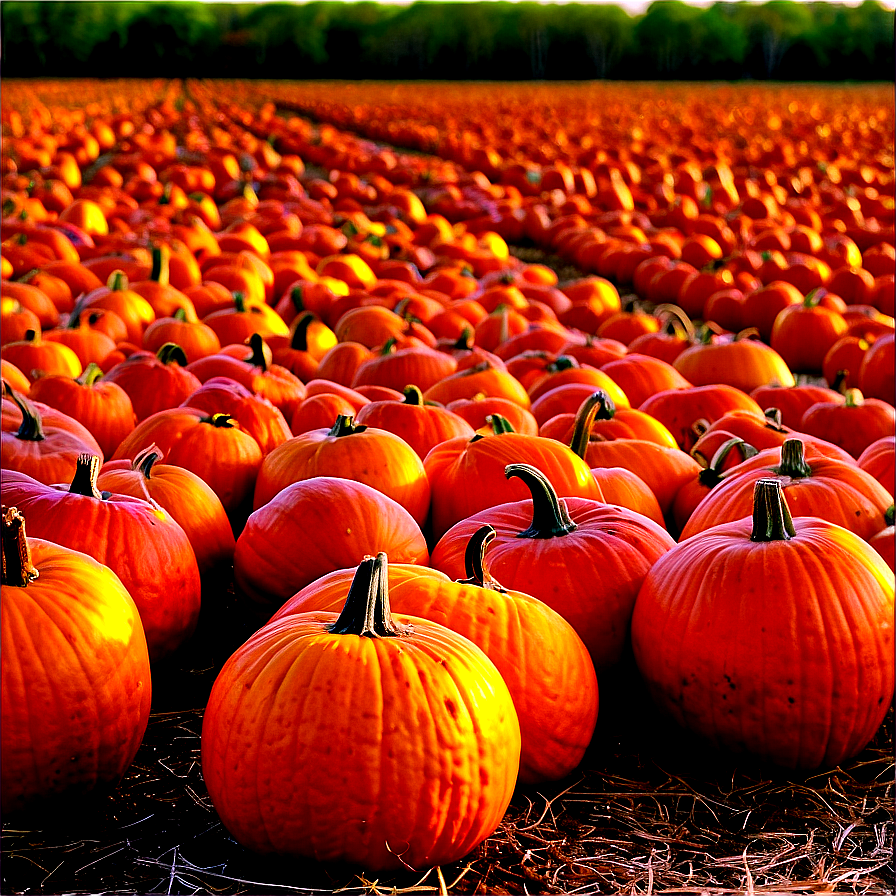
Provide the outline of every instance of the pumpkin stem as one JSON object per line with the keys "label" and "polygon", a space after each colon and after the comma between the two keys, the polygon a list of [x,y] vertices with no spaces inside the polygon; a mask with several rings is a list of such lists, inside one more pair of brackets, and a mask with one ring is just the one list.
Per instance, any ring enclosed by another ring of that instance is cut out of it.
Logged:
{"label": "pumpkin stem", "polygon": [[208,423],[217,428],[233,428],[237,425],[233,418],[230,414],[217,412],[207,417],[201,418],[201,422]]}
{"label": "pumpkin stem", "polygon": [[245,294],[239,291],[233,293],[233,296],[235,311],[239,313],[243,313],[246,311],[245,298]]}
{"label": "pumpkin stem", "polygon": [[770,407],[763,412],[767,422],[766,427],[780,432],[784,432],[785,428],[783,424],[782,413],[780,409],[775,407]]}
{"label": "pumpkin stem", "polygon": [[462,331],[459,337],[453,344],[451,348],[459,350],[470,350],[472,346],[473,329],[467,325]]}
{"label": "pumpkin stem", "polygon": [[17,587],[25,587],[39,576],[38,570],[32,565],[30,550],[26,537],[24,517],[16,507],[8,507],[4,505],[2,509],[2,574],[0,578],[2,584]]}
{"label": "pumpkin stem", "polygon": [[502,415],[498,414],[491,414],[486,417],[486,421],[491,427],[494,434],[497,435],[515,432],[513,426],[509,420]]}
{"label": "pumpkin stem", "polygon": [[838,370],[833,381],[831,382],[830,387],[832,390],[843,394],[845,391],[846,383],[848,376],[848,370]]}
{"label": "pumpkin stem", "polygon": [[114,270],[107,279],[107,288],[112,292],[119,292],[129,290],[129,282],[125,273],[121,270]]}
{"label": "pumpkin stem", "polygon": [[365,637],[396,637],[410,633],[410,627],[400,625],[392,617],[389,598],[387,555],[381,551],[375,558],[367,557],[361,561],[353,578],[345,604],[337,620],[328,630],[334,634],[352,634]]}
{"label": "pumpkin stem", "polygon": [[723,478],[723,464],[732,450],[737,449],[740,453],[742,460],[746,460],[758,454],[758,449],[739,437],[734,437],[721,445],[715,453],[709,463],[698,475],[698,479],[701,484],[711,489],[720,483]]}
{"label": "pumpkin stem", "polygon": [[845,399],[844,406],[852,408],[859,407],[864,404],[864,397],[862,392],[857,388],[849,388],[844,394]]}
{"label": "pumpkin stem", "polygon": [[93,386],[103,375],[103,370],[94,362],[90,362],[81,375],[76,378],[76,382],[83,386]]}
{"label": "pumpkin stem", "polygon": [[894,525],[894,518],[896,518],[896,509],[892,503],[886,510],[884,515],[885,523],[887,527]]}
{"label": "pumpkin stem", "polygon": [[403,391],[404,399],[405,404],[416,406],[424,406],[424,401],[422,393],[418,386],[411,384],[406,386]]}
{"label": "pumpkin stem", "polygon": [[566,370],[579,367],[579,362],[573,357],[565,355],[560,355],[554,359],[551,363],[546,366],[545,373],[557,373]]}
{"label": "pumpkin stem", "polygon": [[22,413],[22,422],[16,433],[16,438],[25,441],[43,441],[45,437],[42,425],[42,420],[38,411],[30,401],[7,385],[7,392]]}
{"label": "pumpkin stem", "polygon": [[598,419],[608,420],[613,418],[616,409],[614,403],[607,393],[602,390],[598,390],[583,401],[576,414],[574,427],[570,445],[571,450],[581,458],[585,458],[593,424]]}
{"label": "pumpkin stem", "polygon": [[671,335],[678,335],[681,331],[690,343],[696,341],[695,328],[690,318],[680,307],[669,303],[661,303],[655,307],[654,314],[659,318],[666,317],[664,330]]}
{"label": "pumpkin stem", "polygon": [[384,357],[391,354],[396,350],[397,340],[395,337],[391,337],[385,341],[379,351],[380,356]]}
{"label": "pumpkin stem", "polygon": [[352,415],[340,414],[333,426],[327,433],[328,436],[341,437],[363,432],[368,428],[365,424],[356,425],[353,422],[354,418]]}
{"label": "pumpkin stem", "polygon": [[163,285],[168,285],[169,281],[169,250],[163,246],[158,245],[151,248],[151,268],[149,280],[157,282]]}
{"label": "pumpkin stem", "polygon": [[544,473],[532,465],[520,463],[512,463],[505,467],[505,478],[520,478],[531,492],[533,504],[533,515],[531,525],[515,537],[522,538],[545,539],[563,536],[575,531],[578,527],[571,519],[565,501],[558,496],[550,481]]}
{"label": "pumpkin stem", "polygon": [[100,471],[101,461],[97,455],[83,453],[78,455],[76,469],[68,493],[91,497],[101,501],[111,493],[107,492],[101,492],[97,486],[97,479]]}
{"label": "pumpkin stem", "polygon": [[264,353],[264,340],[260,333],[256,332],[249,337],[248,344],[252,351],[251,356],[246,360],[252,365],[259,368],[262,372],[266,372],[268,368]]}
{"label": "pumpkin stem", "polygon": [[474,585],[480,587],[506,593],[506,589],[492,577],[485,562],[485,553],[487,546],[496,536],[496,530],[490,525],[486,524],[477,529],[470,538],[466,546],[464,561],[467,578],[457,580],[458,584]]}
{"label": "pumpkin stem", "polygon": [[182,367],[186,367],[189,363],[186,355],[182,347],[173,342],[169,342],[162,345],[157,352],[156,356],[161,363],[166,364],[175,363]]}
{"label": "pumpkin stem", "polygon": [[154,442],[137,454],[132,463],[132,470],[141,472],[147,480],[151,478],[151,471],[154,464],[163,459],[163,454],[160,448]]}
{"label": "pumpkin stem", "polygon": [[316,318],[314,314],[310,312],[306,312],[296,320],[290,342],[290,348],[299,351],[308,351],[308,346],[307,337],[309,326]]}
{"label": "pumpkin stem", "polygon": [[754,487],[754,492],[751,541],[758,542],[781,541],[789,540],[796,535],[791,515],[785,499],[781,482],[777,479],[763,478],[757,481]]}
{"label": "pumpkin stem", "polygon": [[805,444],[799,439],[786,439],[781,448],[781,462],[775,470],[777,475],[793,478],[804,478],[812,475],[812,470],[805,458]]}
{"label": "pumpkin stem", "polygon": [[186,322],[187,319],[186,314],[186,310],[182,305],[175,310],[173,315],[173,319],[180,322]]}
{"label": "pumpkin stem", "polygon": [[294,309],[298,312],[305,310],[302,294],[302,286],[294,286],[289,293]]}

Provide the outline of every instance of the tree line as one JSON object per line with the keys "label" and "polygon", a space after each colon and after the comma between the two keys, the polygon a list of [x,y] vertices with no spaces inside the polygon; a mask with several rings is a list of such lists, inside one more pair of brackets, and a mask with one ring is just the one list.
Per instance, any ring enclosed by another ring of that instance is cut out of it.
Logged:
{"label": "tree line", "polygon": [[422,0],[406,5],[320,0],[305,3],[95,2],[38,2],[6,0],[0,6],[0,59],[5,77],[223,77],[281,79],[342,79],[527,80],[531,79],[708,80],[764,79],[809,81],[892,80],[894,76],[894,12],[875,0],[866,0],[857,6],[772,0],[766,3],[720,2],[696,8],[678,0],[658,0],[636,17],[613,5],[581,3],[493,2],[450,3]]}

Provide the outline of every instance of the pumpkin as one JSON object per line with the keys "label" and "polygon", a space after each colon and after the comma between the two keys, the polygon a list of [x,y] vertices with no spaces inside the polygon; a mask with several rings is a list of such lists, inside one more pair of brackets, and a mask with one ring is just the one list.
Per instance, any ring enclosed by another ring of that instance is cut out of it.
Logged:
{"label": "pumpkin", "polygon": [[[640,405],[640,410],[653,416],[665,425],[674,436],[680,448],[688,452],[702,431],[702,420],[712,424],[728,411],[741,410],[751,411],[761,418],[762,412],[757,403],[748,394],[725,383],[678,389],[672,389],[654,394]],[[695,429],[697,422],[701,422],[701,430]]]}
{"label": "pumpkin", "polygon": [[788,387],[772,385],[758,387],[750,392],[750,395],[764,412],[774,408],[780,411],[782,425],[795,430],[799,429],[803,414],[815,403],[828,400],[843,401],[842,395],[827,387],[807,383]]}
{"label": "pumpkin", "polygon": [[160,411],[176,407],[200,387],[201,382],[188,368],[187,358],[180,346],[173,343],[165,343],[154,355],[147,352],[138,352],[116,365],[105,374],[104,380],[118,385],[129,395],[138,423]]}
{"label": "pumpkin", "polygon": [[132,461],[126,459],[109,461],[100,470],[96,484],[99,490],[143,499],[164,509],[184,530],[193,549],[202,580],[214,575],[222,576],[229,572],[235,548],[235,539],[223,505],[211,488],[196,474],[182,467],[164,463],[162,453],[153,445],[141,451]]}
{"label": "pumpkin", "polygon": [[383,429],[397,435],[410,445],[422,461],[433,447],[451,438],[474,436],[474,429],[462,417],[442,407],[426,404],[419,388],[415,385],[407,385],[403,391],[404,401],[383,400],[371,402],[360,409],[355,417],[356,423]]}
{"label": "pumpkin", "polygon": [[182,402],[181,407],[193,407],[209,414],[222,413],[228,414],[246,432],[254,438],[265,455],[293,436],[291,430],[281,411],[266,399],[252,393],[244,386],[225,377],[212,377]]}
{"label": "pumpkin", "polygon": [[237,540],[234,561],[234,572],[237,586],[253,600],[262,605],[278,605],[315,579],[335,569],[354,566],[367,554],[385,550],[399,562],[427,564],[430,552],[419,526],[406,509],[370,485],[339,477],[319,475],[289,485],[251,514]]}
{"label": "pumpkin", "polygon": [[799,430],[837,445],[857,459],[868,446],[880,438],[893,435],[896,428],[896,410],[891,403],[875,398],[865,398],[859,389],[848,389],[843,400],[820,401],[806,410],[799,426]]}
{"label": "pumpkin", "polygon": [[622,438],[603,441],[589,439],[597,415],[608,408],[606,398],[598,391],[584,401],[576,414],[575,423],[569,442],[571,450],[580,457],[592,468],[624,468],[633,473],[646,483],[655,496],[664,517],[669,515],[678,490],[701,470],[701,466],[693,457],[677,448],[640,438]]}
{"label": "pumpkin", "polygon": [[867,538],[884,526],[884,514],[892,499],[884,487],[852,462],[846,462],[825,456],[810,444],[795,438],[786,440],[781,447],[764,450],[724,473],[722,480],[696,508],[681,532],[681,541],[720,523],[739,519],[749,514],[755,483],[758,479],[774,477],[780,479],[793,515],[819,517],[854,532],[862,538]]}
{"label": "pumpkin", "polygon": [[526,462],[536,467],[549,478],[560,495],[574,495],[602,501],[602,494],[587,465],[566,446],[552,439],[514,433],[502,418],[495,416],[491,421],[496,433],[491,436],[475,435],[469,439],[462,437],[451,439],[436,446],[427,454],[424,465],[432,490],[431,526],[434,538],[438,539],[453,525],[481,510],[509,501],[523,499],[529,493],[524,484],[510,481],[503,475],[507,463]]}
{"label": "pumpkin", "polygon": [[430,503],[430,484],[422,461],[411,446],[398,436],[383,430],[356,424],[351,415],[340,415],[332,427],[313,430],[294,437],[276,448],[266,456],[259,472],[254,494],[254,509],[261,507],[289,484],[317,476],[338,476],[368,484],[402,505],[421,526],[426,520]]}
{"label": "pumpkin", "polygon": [[396,621],[390,611],[385,553],[361,562],[341,614],[306,613],[285,617],[262,628],[230,657],[215,681],[204,716],[202,736],[202,769],[212,802],[226,828],[242,845],[259,852],[311,857],[320,861],[347,861],[369,869],[410,868],[417,870],[461,859],[496,829],[509,803],[519,769],[520,727],[506,683],[479,648],[442,626],[416,617]]}
{"label": "pumpkin", "polygon": [[48,799],[78,798],[89,792],[116,785],[131,764],[144,735],[150,714],[151,678],[146,642],[137,608],[116,574],[90,556],[42,539],[26,538],[24,516],[16,507],[2,507],[2,589],[0,635],[0,808],[4,814],[43,807]]}
{"label": "pumpkin", "polygon": [[894,492],[894,467],[896,467],[896,436],[885,436],[871,443],[861,454],[856,461],[859,467],[874,477],[892,496]]}
{"label": "pumpkin", "polygon": [[101,455],[101,449],[89,431],[76,420],[63,412],[39,402],[32,402],[11,389],[7,389],[8,398],[3,398],[2,413],[2,432],[0,436],[0,461],[4,470],[13,470],[25,473],[42,482],[50,483],[70,478],[76,467],[78,455],[85,452]]}
{"label": "pumpkin", "polygon": [[640,408],[651,396],[670,390],[688,389],[693,385],[670,364],[659,358],[634,352],[630,352],[623,357],[609,361],[601,366],[602,372],[612,379],[625,394],[631,408]]}
{"label": "pumpkin", "polygon": [[45,485],[21,473],[7,472],[0,487],[4,503],[15,504],[29,520],[29,526],[35,535],[88,554],[111,568],[118,576],[137,606],[143,626],[150,657],[154,661],[171,654],[189,638],[197,624],[200,606],[200,579],[196,559],[186,533],[161,507],[140,499],[98,491],[96,483],[101,461],[96,455],[81,454],[71,484]]}
{"label": "pumpkin", "polygon": [[660,525],[635,512],[585,497],[559,498],[551,477],[529,464],[512,462],[505,467],[505,477],[518,479],[529,497],[490,507],[465,518],[450,528],[439,540],[432,552],[431,565],[455,579],[464,576],[466,544],[480,526],[490,525],[498,534],[490,549],[489,566],[493,575],[507,587],[538,597],[567,620],[585,643],[598,673],[618,663],[626,649],[632,607],[643,577],[658,557],[674,545],[673,539]]}
{"label": "pumpkin", "polygon": [[752,516],[717,526],[674,547],[653,565],[638,594],[632,621],[632,643],[637,665],[656,704],[683,726],[723,748],[751,754],[789,768],[833,767],[859,752],[875,735],[892,702],[894,683],[894,578],[882,559],[860,538],[836,525],[811,517],[791,519],[779,480],[760,479],[754,486]]}
{"label": "pumpkin", "polygon": [[103,371],[95,364],[90,364],[78,378],[55,375],[48,375],[35,381],[29,393],[32,399],[66,413],[81,423],[95,439],[104,457],[111,457],[120,443],[136,426],[136,418],[131,400],[125,391],[117,383],[100,379]]}
{"label": "pumpkin", "polygon": [[208,413],[197,408],[181,407],[159,412],[144,420],[121,442],[112,459],[133,459],[149,446],[156,445],[164,454],[168,463],[184,467],[200,476],[220,498],[233,525],[241,525],[247,513],[263,457],[259,443],[227,413]]}
{"label": "pumpkin", "polygon": [[[493,528],[484,525],[472,535],[465,552],[466,578],[455,582],[439,571],[420,566],[389,564],[389,596],[394,612],[435,621],[473,641],[491,659],[506,682],[519,718],[521,731],[520,782],[529,783],[563,778],[579,764],[591,739],[598,711],[597,679],[587,649],[567,621],[541,601],[519,591],[507,590],[491,577],[485,559],[486,548],[496,534]],[[302,589],[275,614],[271,621],[290,615],[321,610],[338,611],[354,571],[347,568],[328,574]]]}

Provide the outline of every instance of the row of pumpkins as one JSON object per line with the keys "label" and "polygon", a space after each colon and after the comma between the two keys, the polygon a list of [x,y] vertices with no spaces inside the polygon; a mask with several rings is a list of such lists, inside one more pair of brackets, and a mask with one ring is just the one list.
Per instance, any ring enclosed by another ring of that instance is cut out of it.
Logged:
{"label": "row of pumpkins", "polygon": [[[515,260],[498,234],[472,234],[420,209],[398,186],[388,228],[307,177],[308,193],[276,210],[219,158],[201,213],[225,218],[203,232],[170,187],[186,176],[161,141],[147,146],[120,136],[92,183],[118,197],[115,215],[73,186],[71,202],[41,218],[15,172],[4,177],[16,211],[5,219],[3,296],[34,315],[3,347],[2,809],[15,811],[115,782],[126,772],[144,735],[151,704],[151,666],[189,647],[198,620],[230,582],[263,623],[224,665],[213,687],[202,725],[202,765],[209,796],[229,832],[251,850],[349,860],[371,869],[432,867],[463,857],[498,827],[516,784],[561,779],[581,763],[598,714],[598,678],[631,651],[657,707],[713,744],[792,768],[830,767],[858,753],[876,734],[893,697],[893,406],[881,398],[795,382],[785,361],[763,341],[704,332],[692,339],[624,315],[615,285],[596,275],[561,284],[548,268]],[[601,304],[619,338],[561,323]],[[149,249],[102,224],[123,219],[123,205],[155,240]],[[258,149],[252,184],[289,179],[269,149]],[[882,315],[866,382],[886,377],[887,324]],[[463,260],[473,236],[479,273]],[[334,168],[327,183],[358,187]],[[307,247],[286,249],[285,230]]]}

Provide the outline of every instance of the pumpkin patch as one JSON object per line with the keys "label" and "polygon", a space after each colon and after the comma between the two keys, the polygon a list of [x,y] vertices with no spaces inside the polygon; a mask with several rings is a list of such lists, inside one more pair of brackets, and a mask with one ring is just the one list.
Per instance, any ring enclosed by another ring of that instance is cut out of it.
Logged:
{"label": "pumpkin patch", "polygon": [[[139,779],[175,714],[189,710],[190,761],[171,776],[189,783],[193,810],[265,888],[284,862],[331,891],[361,877],[441,892],[651,891],[661,855],[712,850],[648,780],[667,765],[678,804],[726,806],[675,784],[705,768],[777,782],[784,776],[861,775],[886,736],[893,691],[893,171],[891,98],[878,86],[648,85],[640,82],[408,84],[176,80],[5,82],[0,161],[4,509],[3,599],[3,811],[17,815],[84,795],[116,801]],[[681,829],[661,846],[652,823],[605,836],[598,817],[622,793],[634,820],[647,793]],[[859,854],[849,839],[865,812],[859,799],[839,816],[840,841],[812,867]],[[610,850],[641,843],[645,876],[621,883]],[[764,835],[749,803],[739,819],[747,876]],[[204,892],[206,867],[183,872],[176,853],[169,892]],[[496,867],[515,869],[513,884],[488,877]],[[662,886],[698,886],[672,874],[667,866]],[[554,861],[553,881],[529,868]],[[545,818],[565,834],[541,837]]]}

